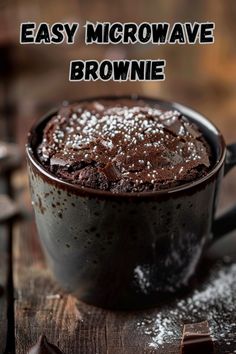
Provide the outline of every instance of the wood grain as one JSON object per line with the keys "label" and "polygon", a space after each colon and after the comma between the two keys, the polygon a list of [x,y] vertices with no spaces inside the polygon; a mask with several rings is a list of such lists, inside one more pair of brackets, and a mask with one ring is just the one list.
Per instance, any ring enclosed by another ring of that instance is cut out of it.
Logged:
{"label": "wood grain", "polygon": [[[12,222],[9,218],[9,220],[0,222],[0,354],[8,354],[12,353],[12,349],[14,352],[14,326],[13,303],[12,270],[12,260],[11,256],[12,236]],[[9,192],[9,185],[10,175],[6,176],[0,176],[0,194]]]}
{"label": "wood grain", "polygon": [[0,226],[0,334],[1,332],[0,339],[0,353],[3,354],[6,347],[7,331],[7,281],[8,267],[7,244],[7,232],[5,227],[4,226]]}
{"label": "wood grain", "polygon": [[[76,300],[73,296],[65,294],[53,279],[49,270],[46,265],[37,237],[34,223],[32,218],[16,224],[14,228],[14,249],[13,253],[14,265],[15,307],[15,318],[16,354],[23,354],[35,343],[40,335],[44,333],[52,343],[56,344],[66,353],[86,353],[90,354],[99,353],[113,354],[124,353],[134,354],[139,353],[174,353],[178,352],[179,343],[168,345],[157,351],[149,347],[149,337],[143,334],[138,334],[137,326],[140,316],[140,312],[118,312],[108,311],[85,304]],[[15,179],[15,189],[19,191],[18,198],[25,203],[25,207],[30,215],[29,199],[26,175],[21,172]]]}

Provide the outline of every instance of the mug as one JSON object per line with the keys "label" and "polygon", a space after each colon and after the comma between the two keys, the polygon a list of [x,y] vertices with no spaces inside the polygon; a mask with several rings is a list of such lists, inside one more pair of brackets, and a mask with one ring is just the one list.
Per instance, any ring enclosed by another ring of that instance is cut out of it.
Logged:
{"label": "mug", "polygon": [[[213,164],[207,175],[188,183],[166,190],[146,192],[115,193],[83,187],[63,181],[45,169],[37,158],[36,149],[42,138],[43,129],[49,120],[57,113],[57,109],[47,114],[33,126],[29,133],[26,148],[31,194],[39,237],[49,265],[59,283],[68,291],[73,293],[81,300],[101,307],[122,309],[141,308],[155,304],[169,293],[174,293],[186,285],[193,274],[205,249],[209,244],[234,228],[236,211],[234,209],[219,219],[214,221],[220,185],[223,177],[236,163],[236,144],[226,146],[221,133],[211,122],[202,115],[191,109],[177,103],[143,97],[118,97],[121,98],[142,99],[154,107],[177,110],[197,125],[210,145],[213,156]],[[103,98],[105,97],[88,99],[91,101]]]}

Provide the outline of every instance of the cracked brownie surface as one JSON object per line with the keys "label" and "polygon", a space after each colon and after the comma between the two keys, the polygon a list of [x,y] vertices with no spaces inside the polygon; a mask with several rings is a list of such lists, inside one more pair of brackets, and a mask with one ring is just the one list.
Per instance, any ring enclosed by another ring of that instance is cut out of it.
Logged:
{"label": "cracked brownie surface", "polygon": [[196,125],[192,123],[178,111],[163,109],[161,105],[156,105],[143,100],[125,99],[103,99],[96,101],[88,101],[62,106],[44,128],[42,141],[37,150],[38,157],[44,167],[60,179],[86,187],[117,192],[131,192],[154,191],[170,188],[192,181],[206,175],[210,167],[210,148]]}

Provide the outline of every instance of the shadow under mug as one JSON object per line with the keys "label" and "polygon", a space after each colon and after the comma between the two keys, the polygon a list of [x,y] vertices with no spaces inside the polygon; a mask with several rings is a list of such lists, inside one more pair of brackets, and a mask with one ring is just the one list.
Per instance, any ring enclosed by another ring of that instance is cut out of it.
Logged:
{"label": "shadow under mug", "polygon": [[[48,262],[56,278],[63,287],[85,302],[103,307],[124,309],[141,308],[157,304],[163,294],[172,293],[186,285],[193,274],[205,249],[210,243],[235,227],[236,208],[214,221],[221,179],[236,163],[236,145],[226,146],[219,130],[202,115],[180,104],[154,99],[139,97],[149,104],[166,109],[176,109],[198,125],[211,147],[214,162],[212,168],[206,176],[189,183],[163,191],[135,193],[120,193],[116,194],[106,191],[85,188],[62,181],[46,170],[38,160],[35,151],[42,138],[43,127],[58,110],[52,111],[43,117],[30,131],[26,147],[29,177],[38,233]],[[100,98],[90,98],[95,100]]]}

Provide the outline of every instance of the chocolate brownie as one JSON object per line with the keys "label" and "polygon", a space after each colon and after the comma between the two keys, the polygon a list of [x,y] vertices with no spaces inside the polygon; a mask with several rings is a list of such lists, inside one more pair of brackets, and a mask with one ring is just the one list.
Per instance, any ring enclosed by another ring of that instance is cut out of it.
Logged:
{"label": "chocolate brownie", "polygon": [[38,147],[37,151],[39,159],[46,169],[62,180],[82,186],[114,192],[131,192],[156,191],[174,187],[197,179],[207,174],[210,167],[210,148],[199,129],[177,110],[167,110],[160,106],[142,100],[124,99],[102,99],[97,101],[88,101],[62,106],[56,115],[52,117],[44,128],[42,141]]}

